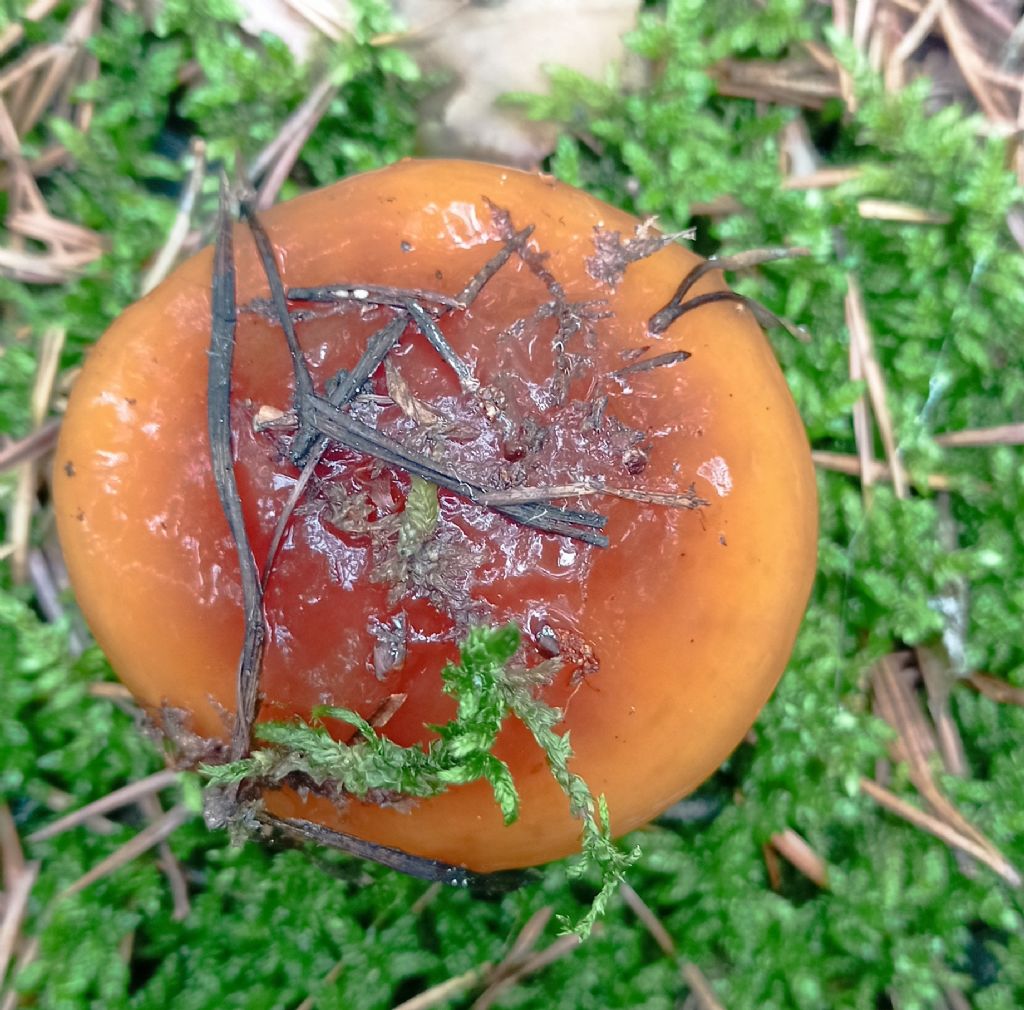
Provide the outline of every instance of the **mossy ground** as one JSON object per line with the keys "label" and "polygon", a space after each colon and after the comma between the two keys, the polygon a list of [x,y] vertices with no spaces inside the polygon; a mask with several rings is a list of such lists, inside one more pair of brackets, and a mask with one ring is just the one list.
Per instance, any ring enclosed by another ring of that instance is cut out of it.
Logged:
{"label": "mossy ground", "polygon": [[[525,100],[530,110],[566,124],[548,168],[567,181],[676,230],[722,195],[738,199],[739,212],[696,217],[703,253],[785,244],[809,246],[810,258],[764,266],[737,287],[808,329],[807,343],[781,331],[771,335],[816,450],[856,454],[852,412],[864,385],[851,380],[845,306],[851,276],[859,283],[911,492],[904,499],[880,483],[867,504],[857,478],[822,469],[820,574],[790,668],[751,736],[687,809],[707,816],[652,825],[640,838],[645,854],[629,880],[728,1008],[940,1008],[960,990],[976,1010],[1007,1010],[1024,1005],[1022,894],[984,867],[964,867],[944,844],[877,806],[858,786],[885,762],[894,732],[872,713],[870,668],[882,655],[922,645],[953,652],[949,713],[964,745],[966,776],[935,775],[942,789],[1015,866],[1024,866],[1024,708],[987,699],[962,678],[975,670],[1024,686],[1024,455],[1015,447],[944,448],[936,434],[1020,421],[1024,415],[1024,258],[1006,226],[1007,211],[1024,196],[1009,166],[1013,147],[956,104],[934,112],[928,79],[889,91],[853,45],[829,29],[826,6],[798,0],[745,4],[672,0],[650,4],[630,46],[657,66],[656,84],[636,94],[558,73],[552,98]],[[338,856],[233,846],[194,817],[169,840],[192,894],[189,916],[175,920],[171,892],[153,856],[143,856],[68,899],[59,892],[140,830],[144,816],[128,807],[105,835],[83,827],[24,848],[41,866],[22,933],[39,946],[9,983],[14,1005],[47,1008],[384,1008],[503,955],[530,915],[547,905],[574,918],[594,889],[553,865],[536,885],[497,899],[443,890]],[[77,97],[97,102],[87,136],[55,119],[24,140],[29,157],[51,136],[70,148],[75,162],[42,182],[51,211],[102,233],[108,251],[72,283],[40,287],[0,278],[6,336],[0,354],[0,434],[27,434],[38,339],[52,325],[67,328],[62,364],[67,370],[138,291],[139,276],[169,231],[185,169],[174,139],[200,134],[212,160],[256,153],[311,85],[277,40],[243,41],[229,5],[169,1],[154,26],[110,3],[91,42],[100,73]],[[23,839],[52,820],[56,798],[80,805],[159,768],[159,757],[125,713],[90,687],[112,676],[95,649],[70,658],[71,617],[45,623],[33,592],[0,568],[0,796]],[[389,25],[381,4],[363,1],[359,31],[332,55],[339,92],[303,152],[283,195],[413,153],[417,97],[428,87],[404,53],[368,43]],[[623,901],[614,900],[599,935],[502,994],[501,1007],[679,1007],[687,985]],[[857,111],[834,98],[813,109],[721,95],[711,69],[728,57],[786,61],[808,40],[826,46],[853,81]],[[835,188],[788,188],[780,157],[793,124],[801,124],[823,166],[859,169]],[[765,853],[774,835],[796,830],[827,865],[827,887],[820,887]],[[923,223],[865,215],[863,199],[894,201],[931,212]],[[67,4],[29,28],[25,46],[60,34]],[[904,767],[893,766],[890,788],[921,806]],[[212,177],[201,197],[198,219],[209,222],[216,199]],[[0,501],[13,502],[17,476],[0,475]],[[33,533],[40,542],[50,533],[41,509]],[[928,487],[935,474],[947,479],[948,492]]]}

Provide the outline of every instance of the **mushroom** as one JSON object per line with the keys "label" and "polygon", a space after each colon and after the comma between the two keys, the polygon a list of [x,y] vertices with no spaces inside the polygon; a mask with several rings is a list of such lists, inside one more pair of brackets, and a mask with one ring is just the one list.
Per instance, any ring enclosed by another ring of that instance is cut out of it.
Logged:
{"label": "mushroom", "polygon": [[[334,412],[321,406],[310,441],[308,400],[295,395],[295,373],[256,243],[242,225],[233,234],[238,313],[230,413],[234,468],[251,548],[266,581],[260,720],[308,719],[319,705],[353,709],[402,746],[426,743],[455,710],[439,679],[470,627],[516,624],[522,636],[516,663],[545,670],[536,691],[563,712],[577,771],[607,802],[616,835],[648,821],[704,780],[742,739],[786,665],[810,590],[817,548],[815,483],[805,434],[774,355],[748,307],[726,295],[721,275],[667,235],[552,178],[477,163],[406,161],[297,198],[263,214],[262,225],[288,295],[289,317],[320,404],[340,370],[353,370],[371,339],[389,330],[387,358]],[[206,249],[116,320],[92,351],[73,389],[56,456],[55,507],[71,579],[86,618],[120,678],[156,720],[226,747],[244,629],[238,555],[214,482],[206,422],[213,254]],[[512,718],[499,734],[494,753],[509,765],[521,798],[519,820],[506,826],[487,783],[458,786],[429,799],[336,797],[282,787],[264,794],[267,809],[412,854],[484,872],[538,864],[577,851],[581,832],[531,735]],[[342,436],[371,430],[400,456],[388,458]],[[316,460],[301,486],[303,437]],[[418,529],[411,520],[414,495],[424,496]],[[673,297],[686,276],[697,277],[683,299]]]}

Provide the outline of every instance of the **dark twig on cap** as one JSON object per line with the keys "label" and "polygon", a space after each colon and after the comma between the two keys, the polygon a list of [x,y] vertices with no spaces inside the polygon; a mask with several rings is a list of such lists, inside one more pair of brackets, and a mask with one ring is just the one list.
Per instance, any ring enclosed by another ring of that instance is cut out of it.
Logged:
{"label": "dark twig on cap", "polygon": [[756,303],[732,292],[712,292],[716,296],[732,296],[727,298],[704,295],[686,301],[686,296],[701,277],[714,270],[740,270],[779,260],[809,255],[810,250],[802,247],[789,248],[772,248],[753,250],[726,257],[703,261],[695,266],[683,279],[670,301],[650,318],[648,325],[649,332],[655,335],[663,334],[673,322],[688,311],[712,301],[731,300],[740,302],[753,311],[760,321],[770,316],[772,321],[769,325],[787,325]]}
{"label": "dark twig on cap", "polygon": [[246,528],[233,460],[231,425],[231,387],[237,322],[236,289],[232,226],[228,209],[227,182],[222,180],[211,294],[211,337],[208,374],[208,422],[211,463],[218,493],[238,554],[243,598],[244,642],[236,677],[237,709],[230,750],[231,759],[241,758],[250,751],[252,727],[259,708],[259,682],[265,644],[265,623],[260,576]]}
{"label": "dark twig on cap", "polygon": [[486,874],[478,874],[463,867],[411,854],[405,851],[370,842],[351,835],[335,831],[318,824],[300,819],[282,818],[257,812],[256,820],[272,833],[278,833],[300,842],[310,842],[336,849],[380,864],[418,879],[496,894],[516,889],[528,881],[532,874],[522,871],[508,871]]}
{"label": "dark twig on cap", "polygon": [[269,286],[273,305],[280,324],[284,332],[292,361],[294,382],[294,403],[300,426],[293,440],[291,450],[292,459],[296,466],[302,466],[317,437],[310,427],[303,405],[313,393],[312,380],[289,313],[284,286],[270,240],[254,208],[243,200],[241,210],[255,242]]}

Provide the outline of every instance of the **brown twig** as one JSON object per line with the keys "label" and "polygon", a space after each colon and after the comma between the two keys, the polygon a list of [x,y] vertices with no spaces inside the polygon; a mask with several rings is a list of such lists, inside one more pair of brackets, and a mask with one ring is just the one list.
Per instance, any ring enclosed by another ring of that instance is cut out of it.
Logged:
{"label": "brown twig", "polygon": [[[262,179],[267,172],[277,163],[281,161],[298,136],[308,137],[323,115],[322,104],[326,95],[332,96],[337,91],[332,85],[329,78],[325,77],[310,89],[303,101],[285,121],[272,141],[267,144],[247,167],[247,177],[255,182]],[[268,209],[261,205],[259,209]]]}
{"label": "brown twig", "polygon": [[637,917],[667,957],[674,959],[678,952],[674,941],[660,920],[636,891],[627,881],[619,884],[619,892],[626,904]]}
{"label": "brown twig", "polygon": [[337,960],[316,986],[315,990],[310,992],[300,1003],[296,1005],[295,1010],[314,1010],[318,997],[338,980],[350,956],[346,954]]}
{"label": "brown twig", "polygon": [[909,678],[914,672],[899,669],[897,657],[890,655],[882,658],[874,667],[872,680],[874,688],[876,712],[897,732],[897,738],[893,745],[894,758],[906,762],[911,780],[922,796],[940,818],[961,834],[970,838],[977,844],[999,855],[990,841],[962,815],[940,790],[934,781],[931,766],[938,753],[937,743],[909,684]]}
{"label": "brown twig", "polygon": [[1019,887],[1024,881],[1015,867],[1002,857],[951,827],[943,821],[906,802],[878,783],[862,776],[860,786],[865,793],[886,809],[919,828],[931,834],[951,847],[959,849],[990,868],[999,876],[1012,886]]}
{"label": "brown twig", "polygon": [[405,851],[370,842],[355,836],[335,831],[322,825],[296,818],[281,818],[256,811],[253,818],[269,832],[301,842],[309,842],[339,850],[393,869],[417,879],[459,887],[473,886],[483,891],[500,893],[520,887],[528,877],[517,871],[477,874],[465,867],[411,854]]}
{"label": "brown twig", "polygon": [[233,242],[226,180],[222,179],[221,196],[211,293],[211,339],[208,374],[208,418],[211,464],[218,493],[235,545],[240,567],[245,635],[236,678],[236,711],[230,754],[235,761],[249,752],[252,729],[259,706],[259,684],[266,633],[261,580],[246,528],[233,461],[231,422],[232,371],[237,323]]}
{"label": "brown twig", "polygon": [[949,702],[953,687],[959,679],[952,671],[948,656],[942,656],[934,649],[918,646],[915,651],[919,669],[923,678],[928,698],[928,707],[935,729],[936,741],[945,771],[952,776],[963,777],[967,774],[966,754],[959,729],[951,711]]}
{"label": "brown twig", "polygon": [[986,428],[965,430],[935,435],[935,442],[945,447],[985,447],[997,445],[1024,445],[1024,422],[1020,422]]}
{"label": "brown twig", "polygon": [[[405,313],[400,313],[370,337],[366,347],[352,371],[335,377],[327,391],[329,401],[340,409],[352,400],[360,388],[367,382],[400,339],[408,321]],[[262,570],[261,585],[266,590],[280,546],[293,513],[327,448],[327,439],[322,436],[316,440],[302,469],[276,522]]]}
{"label": "brown twig", "polygon": [[727,297],[742,301],[752,308],[754,304],[732,292],[714,292],[687,300],[687,296],[698,281],[706,274],[715,271],[731,271],[742,270],[780,260],[809,255],[810,250],[802,247],[787,248],[771,248],[751,250],[730,256],[706,260],[699,263],[683,278],[669,302],[651,317],[648,324],[649,333],[660,335],[687,310],[713,300],[722,300]]}
{"label": "brown twig", "polygon": [[23,438],[13,441],[6,441],[0,449],[0,475],[28,461],[37,460],[53,450],[56,445],[59,433],[60,420],[55,418],[45,422]]}
{"label": "brown twig", "polygon": [[283,330],[292,364],[293,378],[293,404],[297,415],[299,428],[292,441],[291,454],[293,462],[298,466],[303,465],[317,439],[317,433],[313,430],[308,414],[308,402],[313,393],[312,379],[289,312],[284,285],[272,243],[255,209],[247,202],[243,201],[241,207],[242,216],[246,221],[255,244],[270,290],[271,300],[279,324]]}
{"label": "brown twig", "polygon": [[[863,473],[863,465],[859,456],[814,449],[811,454],[813,463],[819,468],[858,477]],[[883,481],[892,482],[892,469],[885,461],[870,459],[871,474],[868,483],[872,484]],[[954,488],[950,477],[938,474],[930,474],[926,479],[926,486],[932,491],[948,491]],[[907,479],[909,484],[910,478],[908,474]]]}
{"label": "brown twig", "polygon": [[[69,810],[75,803],[75,798],[70,794],[51,786],[44,795],[43,802],[48,809],[57,814],[62,814]],[[115,833],[120,829],[118,825],[104,816],[100,815],[91,815],[86,822],[90,830],[97,834],[107,836]]]}
{"label": "brown twig", "polygon": [[177,784],[181,775],[176,771],[168,769],[152,774],[113,791],[105,796],[70,813],[30,835],[28,840],[34,843],[47,840],[90,821],[94,817],[105,814],[140,801],[145,798]]}
{"label": "brown twig", "polygon": [[59,901],[79,893],[99,880],[129,863],[165,840],[192,815],[183,805],[177,805],[143,829],[130,840],[87,872],[58,895],[55,900]]}
{"label": "brown twig", "polygon": [[[459,477],[453,469],[394,441],[376,430],[355,420],[323,398],[314,397],[311,402],[311,421],[317,431],[350,448],[374,457],[463,496],[475,502],[488,492],[484,489]],[[605,536],[594,531],[605,526],[606,518],[597,514],[565,509],[540,503],[521,504],[492,507],[522,524],[603,547],[609,542]]]}
{"label": "brown twig", "polygon": [[392,1010],[430,1010],[483,984],[492,968],[491,963],[485,962],[457,976],[450,978],[395,1006]]}
{"label": "brown twig", "polygon": [[[542,970],[576,950],[582,942],[577,935],[564,935],[555,940],[547,947],[525,960],[522,964],[511,971],[500,983],[497,995],[523,979]],[[601,927],[599,923],[593,927],[592,935],[600,935]],[[474,1005],[474,1010],[480,1009]]]}
{"label": "brown twig", "polygon": [[260,210],[269,209],[274,203],[309,138],[330,106],[339,89],[329,75],[316,84],[284,127],[288,132],[288,140],[276,154],[257,193],[255,206]]}
{"label": "brown twig", "polygon": [[487,1010],[512,984],[517,971],[531,958],[531,954],[553,913],[551,906],[544,906],[530,917],[519,933],[503,959],[490,971],[486,987],[471,1006],[471,1010]]}
{"label": "brown twig", "polygon": [[948,212],[932,211],[902,202],[881,199],[865,198],[857,202],[858,213],[861,218],[917,224],[947,224],[953,219]]}
{"label": "brown twig", "polygon": [[[848,287],[845,301],[846,319],[850,337],[851,359],[858,363],[860,376],[865,381],[872,410],[876,419],[886,456],[893,478],[893,487],[897,498],[904,499],[908,496],[909,491],[898,453],[891,414],[888,405],[884,376],[875,354],[873,341],[859,284],[853,275],[847,275]],[[873,469],[870,458],[862,455],[862,481]],[[857,444],[863,452],[869,441],[867,434],[862,432]]]}
{"label": "brown twig", "polygon": [[5,889],[2,918],[0,920],[0,985],[2,985],[15,950],[31,892],[39,873],[40,866],[39,862],[31,862],[25,866],[11,887]]}
{"label": "brown twig", "polygon": [[[157,848],[158,854],[157,863],[167,879],[172,898],[173,909],[171,918],[176,922],[182,922],[188,917],[191,908],[187,884],[183,870],[167,840],[160,842]],[[139,799],[138,806],[151,823],[158,823],[165,812],[154,792],[150,792]]]}
{"label": "brown twig", "polygon": [[[637,917],[667,957],[675,961],[678,957],[677,945],[660,920],[631,885],[623,881],[620,885],[620,892],[625,902]],[[692,962],[684,961],[679,963],[680,976],[689,987],[699,1006],[704,1010],[724,1010],[723,1006],[717,998],[710,984],[698,966]]]}
{"label": "brown twig", "polygon": [[681,967],[680,971],[683,978],[690,987],[693,994],[696,998],[700,1010],[725,1010],[724,1004],[717,998],[710,983],[698,966],[691,962],[686,962]]}
{"label": "brown twig", "polygon": [[994,123],[1013,125],[1013,118],[1004,100],[1005,96],[985,83],[982,72],[983,61],[967,35],[962,22],[951,4],[943,4],[938,13],[938,18],[951,53],[979,106]]}
{"label": "brown twig", "polygon": [[2,869],[2,882],[4,890],[9,890],[25,868],[26,862],[19,835],[14,819],[7,804],[0,802],[0,869]]}
{"label": "brown twig", "polygon": [[1024,706],[1024,688],[1012,685],[1003,680],[985,674],[977,673],[966,678],[966,682],[978,692],[991,700],[1001,703]]}
{"label": "brown twig", "polygon": [[804,838],[795,830],[787,828],[782,832],[774,834],[771,838],[771,845],[783,856],[802,874],[820,888],[825,889],[829,887],[827,865]]}

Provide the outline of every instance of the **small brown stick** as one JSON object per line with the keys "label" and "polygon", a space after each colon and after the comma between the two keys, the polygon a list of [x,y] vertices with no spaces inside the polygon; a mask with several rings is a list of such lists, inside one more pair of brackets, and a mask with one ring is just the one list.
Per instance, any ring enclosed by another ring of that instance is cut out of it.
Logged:
{"label": "small brown stick", "polygon": [[4,73],[0,74],[0,95],[12,89],[50,61],[52,57],[51,46],[43,45],[31,49],[22,56],[10,63]]}
{"label": "small brown stick", "polygon": [[1003,680],[981,673],[975,673],[966,678],[966,682],[978,692],[991,700],[1001,703],[1024,706],[1024,687],[1018,687],[1010,684]]}
{"label": "small brown stick", "polygon": [[931,0],[928,4],[922,9],[911,26],[904,35],[890,56],[888,74],[894,78],[898,76],[902,79],[902,69],[903,65],[923,43],[931,31],[941,9],[949,0]]}
{"label": "small brown stick", "polygon": [[795,830],[787,828],[783,832],[772,835],[770,844],[802,874],[820,888],[828,889],[828,879],[827,864],[813,849],[807,841]]}
{"label": "small brown stick", "polygon": [[38,876],[40,864],[37,860],[24,864],[11,883],[5,887],[4,898],[0,920],[0,985],[2,985],[15,950],[31,892]]}
{"label": "small brown stick", "polygon": [[384,700],[367,720],[368,724],[377,729],[384,727],[394,716],[408,698],[408,693],[395,693],[390,695]]}
{"label": "small brown stick", "polygon": [[947,1010],[972,1010],[972,1006],[964,994],[958,990],[948,987],[944,987],[943,993],[947,1006]]}
{"label": "small brown stick", "polygon": [[[184,921],[188,917],[191,908],[187,883],[181,866],[166,839],[158,844],[158,864],[167,879],[171,893],[173,906],[172,919],[176,922]],[[138,805],[144,814],[151,823],[156,822],[163,816],[164,811],[155,793],[149,792],[138,801]]]}
{"label": "small brown stick", "polygon": [[[454,492],[476,502],[485,490],[459,477],[449,468],[394,441],[376,430],[350,417],[323,398],[314,397],[311,402],[311,420],[319,431],[332,439]],[[548,532],[574,538],[598,546],[607,546],[608,540],[604,535],[593,532],[606,524],[606,518],[598,514],[565,509],[539,503],[493,507],[497,510],[526,525]]]}
{"label": "small brown stick", "polygon": [[937,816],[961,833],[980,845],[994,852],[996,847],[976,828],[970,823],[936,785],[931,771],[932,761],[939,755],[937,743],[908,680],[908,674],[915,672],[899,670],[897,657],[890,655],[884,657],[875,665],[872,680],[874,691],[876,712],[891,725],[897,734],[897,739],[892,746],[894,757],[907,763],[910,779]]}
{"label": "small brown stick", "polygon": [[441,358],[457,376],[464,392],[473,393],[479,390],[480,384],[467,364],[460,358],[446,338],[435,320],[414,300],[410,299],[405,303],[404,307],[420,331]]}
{"label": "small brown stick", "polygon": [[487,1010],[513,983],[510,978],[530,957],[531,953],[552,915],[553,911],[550,906],[545,906],[532,915],[520,931],[503,959],[493,967],[489,974],[486,987],[471,1006],[471,1010]]}
{"label": "small brown stick", "polygon": [[[730,292],[711,292],[716,298],[704,295],[685,301],[687,295],[701,277],[714,270],[731,271],[746,269],[769,262],[809,255],[811,250],[801,247],[788,248],[772,248],[752,250],[731,256],[703,261],[694,267],[684,278],[668,303],[651,317],[648,323],[648,331],[656,336],[664,333],[672,323],[691,307],[713,300],[723,300],[722,296],[732,295],[734,300],[750,301]],[[777,318],[768,313],[773,321]]]}
{"label": "small brown stick", "polygon": [[439,896],[444,886],[439,882],[435,881],[430,884],[409,908],[409,914],[413,916],[418,916]]}
{"label": "small brown stick", "polygon": [[[623,881],[620,885],[620,892],[625,902],[648,931],[666,956],[673,960],[678,959],[678,949],[673,939],[658,917],[631,885]],[[680,976],[690,988],[700,1007],[704,1010],[724,1010],[708,981],[697,965],[691,962],[681,962],[679,966]]]}
{"label": "small brown stick", "polygon": [[144,276],[140,288],[141,295],[146,295],[167,277],[176,261],[188,235],[195,203],[201,191],[203,182],[206,176],[206,143],[200,138],[196,137],[190,142],[190,154],[193,160],[192,167],[178,207],[175,219],[165,243],[156,259]]}
{"label": "small brown stick", "polygon": [[493,967],[488,961],[457,976],[451,978],[395,1006],[392,1010],[429,1010],[477,987],[484,982]]}
{"label": "small brown stick", "polygon": [[478,504],[496,506],[520,503],[534,503],[563,498],[606,495],[644,503],[691,510],[709,506],[709,502],[699,497],[692,487],[685,493],[651,491],[642,489],[608,487],[598,482],[592,481],[546,487],[520,487],[496,491],[485,491],[475,499]]}
{"label": "small brown stick", "polygon": [[965,430],[935,435],[935,443],[947,447],[985,447],[997,445],[1024,445],[1024,422],[1020,422],[986,428]]}
{"label": "small brown stick", "polygon": [[133,695],[122,683],[101,681],[90,684],[88,688],[88,693],[91,697],[107,699],[116,702],[133,702]]}
{"label": "small brown stick", "polygon": [[700,1010],[725,1010],[724,1006],[715,994],[709,982],[697,965],[691,962],[685,962],[681,968],[681,975],[690,987],[693,994],[696,998]]}
{"label": "small brown stick", "polygon": [[963,26],[951,5],[945,4],[939,9],[938,16],[949,49],[979,106],[993,122],[1012,125],[1013,120],[1008,111],[998,99],[1003,97],[999,92],[989,87],[980,75],[981,59],[968,38]]}
{"label": "small brown stick", "polygon": [[[967,775],[967,762],[965,750],[959,730],[951,711],[949,702],[952,690],[959,678],[953,672],[948,655],[942,655],[930,648],[919,646],[914,649],[918,665],[927,691],[929,711],[935,728],[938,750],[947,773],[961,778]],[[956,587],[950,587],[954,594]]]}
{"label": "small brown stick", "polygon": [[731,97],[751,98],[761,101],[771,101],[813,109],[821,109],[829,100],[840,96],[837,80],[834,73],[823,72],[817,62],[796,58],[785,60],[755,60],[726,58],[714,65],[711,71],[719,93]]}
{"label": "small brown stick", "polygon": [[345,954],[336,962],[317,984],[314,991],[309,993],[300,1003],[296,1005],[295,1010],[314,1010],[318,997],[337,981],[349,959],[349,955]]}
{"label": "small brown stick", "polygon": [[259,685],[266,634],[261,581],[246,528],[233,461],[231,423],[231,385],[237,322],[234,255],[231,223],[229,219],[227,181],[222,178],[221,195],[211,294],[211,340],[208,371],[208,418],[211,464],[218,493],[235,545],[239,561],[245,634],[236,677],[236,713],[229,756],[235,761],[249,752],[252,729],[259,706]]}
{"label": "small brown stick", "polygon": [[[322,111],[321,106],[326,96],[333,98],[336,91],[328,76],[321,79],[309,92],[303,101],[285,121],[273,140],[264,147],[247,169],[247,176],[254,181],[263,177],[275,162],[281,162],[298,135],[308,137],[326,110],[326,105]],[[260,209],[267,209],[261,205]]]}
{"label": "small brown stick", "polygon": [[[870,507],[873,497],[873,489],[876,482],[877,469],[880,465],[891,480],[893,469],[888,463],[875,461],[873,445],[873,432],[867,398],[864,392],[860,392],[852,407],[852,419],[855,445],[857,452],[857,474],[860,479],[862,499],[865,507]],[[851,381],[860,383],[865,379],[858,343],[851,338],[848,348],[848,368]]]}
{"label": "small brown stick", "polygon": [[953,219],[949,213],[929,210],[902,202],[878,199],[862,199],[857,202],[858,215],[865,219],[881,220],[917,224],[947,224]]}
{"label": "small brown stick", "polygon": [[[74,796],[52,786],[44,796],[43,802],[50,811],[57,814],[62,814],[69,810],[76,801]],[[87,824],[90,830],[96,834],[108,836],[117,832],[121,828],[116,823],[101,815],[93,815],[88,819]]]}
{"label": "small brown stick", "polygon": [[860,0],[855,5],[853,17],[852,36],[854,45],[861,51],[865,51],[875,15],[876,0]]}
{"label": "small brown stick", "polygon": [[486,283],[500,270],[512,255],[522,249],[535,229],[534,225],[529,225],[511,236],[497,253],[493,256],[469,282],[456,300],[465,308],[469,308],[473,303]]}
{"label": "small brown stick", "polygon": [[[18,975],[38,957],[41,942],[38,936],[33,936],[24,945],[16,961],[12,974],[12,979]],[[12,984],[6,991],[0,1004],[0,1010],[15,1010],[21,1001],[19,991]]]}
{"label": "small brown stick", "polygon": [[614,377],[621,378],[646,372],[661,367],[669,367],[686,360],[692,356],[690,352],[680,350],[657,355],[651,358],[645,358],[631,363],[611,373]]}
{"label": "small brown stick", "polygon": [[763,856],[765,863],[768,876],[769,886],[772,890],[777,892],[781,890],[782,884],[781,861],[777,851],[771,843],[763,843],[761,847]]}
{"label": "small brown stick", "polygon": [[283,329],[292,363],[294,388],[293,396],[294,406],[298,419],[298,430],[293,439],[291,451],[292,460],[297,467],[303,465],[317,437],[310,424],[307,405],[313,391],[312,379],[289,312],[284,286],[272,244],[254,208],[243,200],[241,207],[242,215],[248,225],[256,246],[270,290],[272,302],[280,325]]}
{"label": "small brown stick", "polygon": [[[566,935],[558,938],[547,947],[527,959],[498,982],[490,993],[485,992],[472,1006],[471,1010],[485,1010],[505,991],[523,979],[540,971],[576,950],[582,941],[576,935]],[[594,926],[592,935],[600,935],[600,923]]]}
{"label": "small brown stick", "polygon": [[1024,881],[1015,867],[1004,858],[984,847],[939,819],[906,802],[873,780],[863,777],[859,780],[861,789],[881,806],[917,827],[931,834],[951,847],[959,849],[990,868],[999,876],[1012,886],[1019,887]]}
{"label": "small brown stick", "polygon": [[177,805],[143,829],[129,841],[99,863],[59,894],[55,900],[59,901],[79,893],[94,883],[132,861],[151,849],[159,845],[192,816],[183,805]]}
{"label": "small brown stick", "polygon": [[637,917],[667,957],[674,959],[678,953],[676,945],[670,934],[653,911],[630,884],[624,881],[619,884],[619,891],[625,903]]}
{"label": "small brown stick", "polygon": [[271,208],[310,136],[328,109],[338,91],[338,86],[331,80],[331,75],[327,75],[314,86],[307,97],[286,123],[285,128],[288,132],[288,140],[281,148],[258,190],[256,198],[256,206],[260,211]]}
{"label": "small brown stick", "polygon": [[[403,312],[371,336],[363,353],[352,371],[335,377],[328,390],[328,398],[331,403],[340,408],[346,405],[377,369],[400,339],[408,321]],[[327,447],[328,440],[322,436],[314,444],[311,451],[276,523],[263,567],[261,585],[266,590],[281,543],[291,517]]]}
{"label": "small brown stick", "polygon": [[[60,590],[56,584],[47,559],[40,549],[32,547],[26,560],[26,572],[27,580],[33,589],[38,607],[47,621],[53,623],[59,621],[66,613]],[[73,644],[69,641],[69,650],[73,650],[76,655],[81,654],[83,642],[76,640]]]}
{"label": "small brown stick", "polygon": [[[0,805],[0,866],[2,870],[3,889],[8,892],[14,885],[19,876],[25,871],[26,863],[17,827],[6,803]],[[0,981],[4,973],[0,971]]]}
{"label": "small brown stick", "polygon": [[351,302],[372,305],[383,305],[401,308],[411,299],[434,311],[442,309],[462,309],[466,307],[460,299],[437,292],[418,289],[407,289],[381,285],[342,283],[340,284],[308,288],[289,288],[286,293],[287,299],[293,301],[329,304]]}
{"label": "small brown stick", "polygon": [[803,175],[787,177],[782,183],[782,189],[793,191],[834,188],[857,179],[862,175],[863,169],[856,167],[848,168],[821,168]]}
{"label": "small brown stick", "polygon": [[553,914],[553,908],[549,906],[544,906],[534,913],[523,926],[502,962],[498,966],[499,971],[503,966],[526,957],[536,944]]}
{"label": "small brown stick", "polygon": [[856,354],[885,451],[893,477],[893,487],[897,498],[904,499],[908,497],[909,491],[898,453],[891,414],[888,405],[884,378],[875,354],[873,341],[859,284],[853,275],[848,275],[848,288],[845,302],[847,323],[851,345],[851,355]]}
{"label": "small brown stick", "polygon": [[[841,36],[851,36],[852,28],[849,6],[849,0],[833,0],[832,6],[833,26],[837,34]],[[857,109],[856,94],[851,75],[842,65],[837,63],[840,92],[844,104],[851,113],[855,113]]]}
{"label": "small brown stick", "polygon": [[0,449],[0,475],[30,460],[36,460],[44,456],[56,446],[60,427],[60,420],[55,418],[45,422],[22,439],[6,442]]}
{"label": "small brown stick", "polygon": [[254,818],[270,833],[278,833],[294,840],[330,847],[379,864],[415,878],[456,887],[472,887],[496,893],[518,888],[529,878],[526,874],[516,871],[501,871],[489,874],[478,874],[463,867],[416,855],[333,830],[312,822],[296,818],[281,818],[257,811]]}
{"label": "small brown stick", "polygon": [[77,57],[94,32],[97,25],[100,11],[100,0],[88,0],[75,13],[69,21],[64,36],[59,44],[49,47],[49,65],[41,80],[34,81],[27,106],[15,111],[20,132],[24,135],[35,126],[67,77]]}
{"label": "small brown stick", "polygon": [[[862,475],[862,463],[858,456],[821,450],[812,450],[812,460],[819,468],[858,477]],[[870,464],[871,470],[870,483],[885,481],[892,482],[892,470],[886,462],[872,459]],[[953,489],[953,483],[950,477],[944,475],[932,474],[926,478],[926,485],[930,490],[941,491],[949,491]]]}
{"label": "small brown stick", "polygon": [[169,769],[152,774],[109,793],[105,796],[62,817],[56,821],[36,831],[27,838],[34,843],[48,840],[89,821],[96,816],[102,815],[129,805],[177,784],[180,778],[179,772]]}

